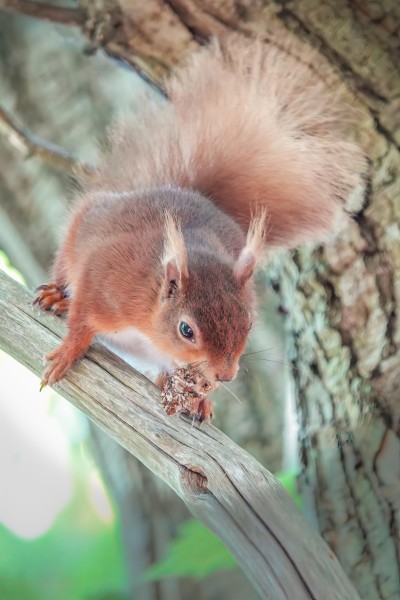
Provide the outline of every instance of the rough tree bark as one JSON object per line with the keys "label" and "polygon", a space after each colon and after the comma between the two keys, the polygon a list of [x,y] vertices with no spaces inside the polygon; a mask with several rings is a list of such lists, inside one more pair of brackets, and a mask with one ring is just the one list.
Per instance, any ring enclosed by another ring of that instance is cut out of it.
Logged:
{"label": "rough tree bark", "polygon": [[[398,315],[400,300],[400,240],[399,231],[400,203],[400,86],[399,57],[400,7],[394,0],[380,3],[361,0],[319,2],[312,0],[234,2],[230,0],[206,0],[200,4],[193,0],[156,1],[123,0],[107,4],[114,24],[98,42],[110,53],[138,66],[152,82],[160,83],[163,75],[209,35],[235,29],[246,35],[295,36],[300,54],[303,43],[314,45],[317,51],[314,67],[329,86],[344,86],[350,104],[356,108],[355,125],[349,133],[363,145],[371,161],[364,205],[353,205],[357,215],[324,250],[299,252],[292,260],[275,259],[269,269],[270,281],[278,288],[286,318],[297,391],[302,469],[301,486],[315,521],[339,557],[364,600],[399,599],[400,522],[400,407],[398,389],[400,381],[400,324]],[[90,23],[102,23],[103,4],[95,3],[96,17]],[[84,30],[93,41],[93,32],[85,24]]]}

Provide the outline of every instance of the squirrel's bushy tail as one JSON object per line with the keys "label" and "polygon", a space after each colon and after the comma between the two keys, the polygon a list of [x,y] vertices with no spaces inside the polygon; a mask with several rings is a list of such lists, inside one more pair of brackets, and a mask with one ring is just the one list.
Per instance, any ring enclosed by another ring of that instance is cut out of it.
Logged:
{"label": "squirrel's bushy tail", "polygon": [[344,141],[337,129],[341,119],[330,93],[309,66],[279,48],[230,36],[220,42],[216,41],[193,56],[167,83],[167,91],[171,101],[163,106],[147,106],[132,125],[122,119],[113,136],[112,148],[103,165],[101,179],[107,189],[121,190],[164,184],[172,184],[199,190],[246,227],[258,207],[266,207],[269,215],[268,243],[293,247],[308,240],[324,240],[341,213],[344,201],[357,184],[364,160],[357,145]]}

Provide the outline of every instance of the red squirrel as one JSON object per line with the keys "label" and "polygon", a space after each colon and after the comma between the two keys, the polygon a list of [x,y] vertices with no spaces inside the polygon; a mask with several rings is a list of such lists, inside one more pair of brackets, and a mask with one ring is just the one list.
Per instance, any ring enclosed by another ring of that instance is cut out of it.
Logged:
{"label": "red squirrel", "polygon": [[331,97],[311,68],[281,49],[229,36],[202,49],[166,83],[169,102],[152,104],[148,98],[133,123],[125,118],[114,128],[108,149],[99,168],[96,183],[86,187],[73,208],[67,234],[57,254],[53,272],[55,283],[41,286],[36,301],[42,309],[68,314],[68,332],[60,346],[46,356],[48,363],[42,384],[55,384],[84,355],[94,336],[155,366],[159,373],[167,373],[179,366],[198,364],[211,389],[234,378],[254,319],[255,301],[253,274],[266,246],[295,248],[303,243],[325,241],[343,213],[343,203],[358,181],[362,154],[358,146],[342,139],[338,130],[338,116]]}

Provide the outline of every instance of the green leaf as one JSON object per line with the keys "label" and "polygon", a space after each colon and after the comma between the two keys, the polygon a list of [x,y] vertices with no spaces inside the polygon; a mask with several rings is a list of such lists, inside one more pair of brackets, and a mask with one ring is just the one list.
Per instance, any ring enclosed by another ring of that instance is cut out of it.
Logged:
{"label": "green leaf", "polygon": [[179,535],[171,544],[169,554],[162,560],[154,564],[145,573],[143,578],[147,581],[154,581],[169,577],[192,577],[201,579],[218,570],[234,570],[237,566],[235,560],[220,540],[216,536],[200,523],[194,520],[189,520],[182,524],[179,531]]}

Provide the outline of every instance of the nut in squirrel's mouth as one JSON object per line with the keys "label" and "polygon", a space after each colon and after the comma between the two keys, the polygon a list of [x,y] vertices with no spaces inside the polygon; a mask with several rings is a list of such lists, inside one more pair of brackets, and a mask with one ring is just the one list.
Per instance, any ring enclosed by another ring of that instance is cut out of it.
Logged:
{"label": "nut in squirrel's mouth", "polygon": [[204,375],[195,368],[189,366],[187,367],[179,367],[173,370],[171,374],[165,378],[162,391],[162,399],[163,405],[168,415],[179,414],[186,414],[200,421],[210,421],[213,415],[212,405],[206,396],[207,393],[214,390],[219,386],[219,382],[212,383],[205,379]]}

